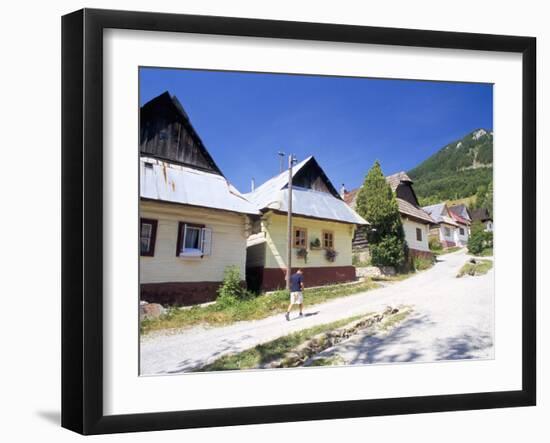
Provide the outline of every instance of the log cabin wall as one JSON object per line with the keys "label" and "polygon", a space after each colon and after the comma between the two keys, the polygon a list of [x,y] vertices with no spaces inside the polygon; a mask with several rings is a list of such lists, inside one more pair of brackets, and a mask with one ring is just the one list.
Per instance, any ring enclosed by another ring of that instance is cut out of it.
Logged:
{"label": "log cabin wall", "polygon": [[320,166],[316,162],[314,158],[313,161],[309,163],[296,174],[293,179],[293,185],[299,187],[327,193],[332,195],[341,200],[341,197],[325,175]]}

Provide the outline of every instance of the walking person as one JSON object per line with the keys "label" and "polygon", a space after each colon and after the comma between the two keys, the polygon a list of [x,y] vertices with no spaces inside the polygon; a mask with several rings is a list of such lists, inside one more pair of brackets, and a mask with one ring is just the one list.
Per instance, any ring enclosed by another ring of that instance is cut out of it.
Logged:
{"label": "walking person", "polygon": [[299,316],[302,317],[303,315],[303,292],[304,287],[303,278],[303,273],[301,269],[298,269],[295,273],[291,275],[290,280],[290,303],[286,312],[285,317],[288,322],[290,319],[290,312],[293,306],[297,304],[299,307]]}

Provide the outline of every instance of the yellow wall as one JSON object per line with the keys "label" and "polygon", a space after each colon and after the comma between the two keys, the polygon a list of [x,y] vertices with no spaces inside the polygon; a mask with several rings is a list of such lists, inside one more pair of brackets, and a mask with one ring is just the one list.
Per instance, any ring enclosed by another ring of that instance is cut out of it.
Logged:
{"label": "yellow wall", "polygon": [[[299,267],[352,266],[352,241],[354,229],[354,225],[342,223],[303,218],[295,216],[293,220],[293,227],[307,228],[307,247],[308,251],[307,264],[304,259],[296,257],[296,249],[293,249],[292,267]],[[262,221],[262,230],[266,235],[265,268],[286,268],[287,254],[287,216],[278,214],[270,213]],[[322,241],[322,230],[329,230],[334,232],[334,249],[339,253],[333,263],[325,260],[325,250],[311,250],[310,243],[315,237]]]}
{"label": "yellow wall", "polygon": [[[141,200],[140,205],[140,217],[158,220],[154,257],[140,256],[140,283],[185,282],[222,281],[224,269],[228,266],[235,265],[239,267],[243,281],[245,274],[246,240],[248,227],[245,215],[210,209],[195,208],[188,206],[146,201]],[[212,229],[212,246],[211,255],[200,258],[182,258],[176,256],[178,225],[180,221],[201,224]]]}

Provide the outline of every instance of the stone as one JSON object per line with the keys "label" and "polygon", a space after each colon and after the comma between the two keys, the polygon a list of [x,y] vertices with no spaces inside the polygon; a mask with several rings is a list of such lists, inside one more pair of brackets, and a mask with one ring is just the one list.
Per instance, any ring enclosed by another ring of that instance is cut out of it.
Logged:
{"label": "stone", "polygon": [[140,320],[151,320],[159,318],[162,315],[166,313],[166,309],[162,305],[155,303],[151,303],[141,304],[140,302]]}
{"label": "stone", "polygon": [[378,267],[374,266],[370,266],[368,267],[357,267],[356,270],[356,277],[361,278],[367,278],[380,277],[383,275],[381,269]]}
{"label": "stone", "polygon": [[388,276],[392,276],[396,275],[396,269],[392,266],[382,266],[381,269],[382,274]]}

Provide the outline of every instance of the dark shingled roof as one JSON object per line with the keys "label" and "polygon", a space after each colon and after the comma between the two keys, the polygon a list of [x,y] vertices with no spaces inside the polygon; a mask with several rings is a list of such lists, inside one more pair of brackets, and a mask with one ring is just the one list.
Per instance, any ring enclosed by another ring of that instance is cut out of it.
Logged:
{"label": "dark shingled roof", "polygon": [[[421,208],[414,205],[407,201],[400,198],[396,198],[401,216],[411,217],[426,223],[436,223],[431,216]],[[412,186],[412,179],[403,171],[386,177],[386,180],[394,193],[401,182],[409,182]],[[344,193],[344,201],[353,208],[355,209],[356,205],[357,194],[361,188],[360,188]]]}
{"label": "dark shingled roof", "polygon": [[403,171],[396,173],[386,177],[386,180],[390,186],[394,193],[401,182],[408,182],[411,184],[413,183],[409,176]]}
{"label": "dark shingled roof", "polygon": [[483,222],[488,220],[492,220],[487,209],[488,208],[480,208],[473,210],[471,213],[473,222],[478,221],[479,221]]}

